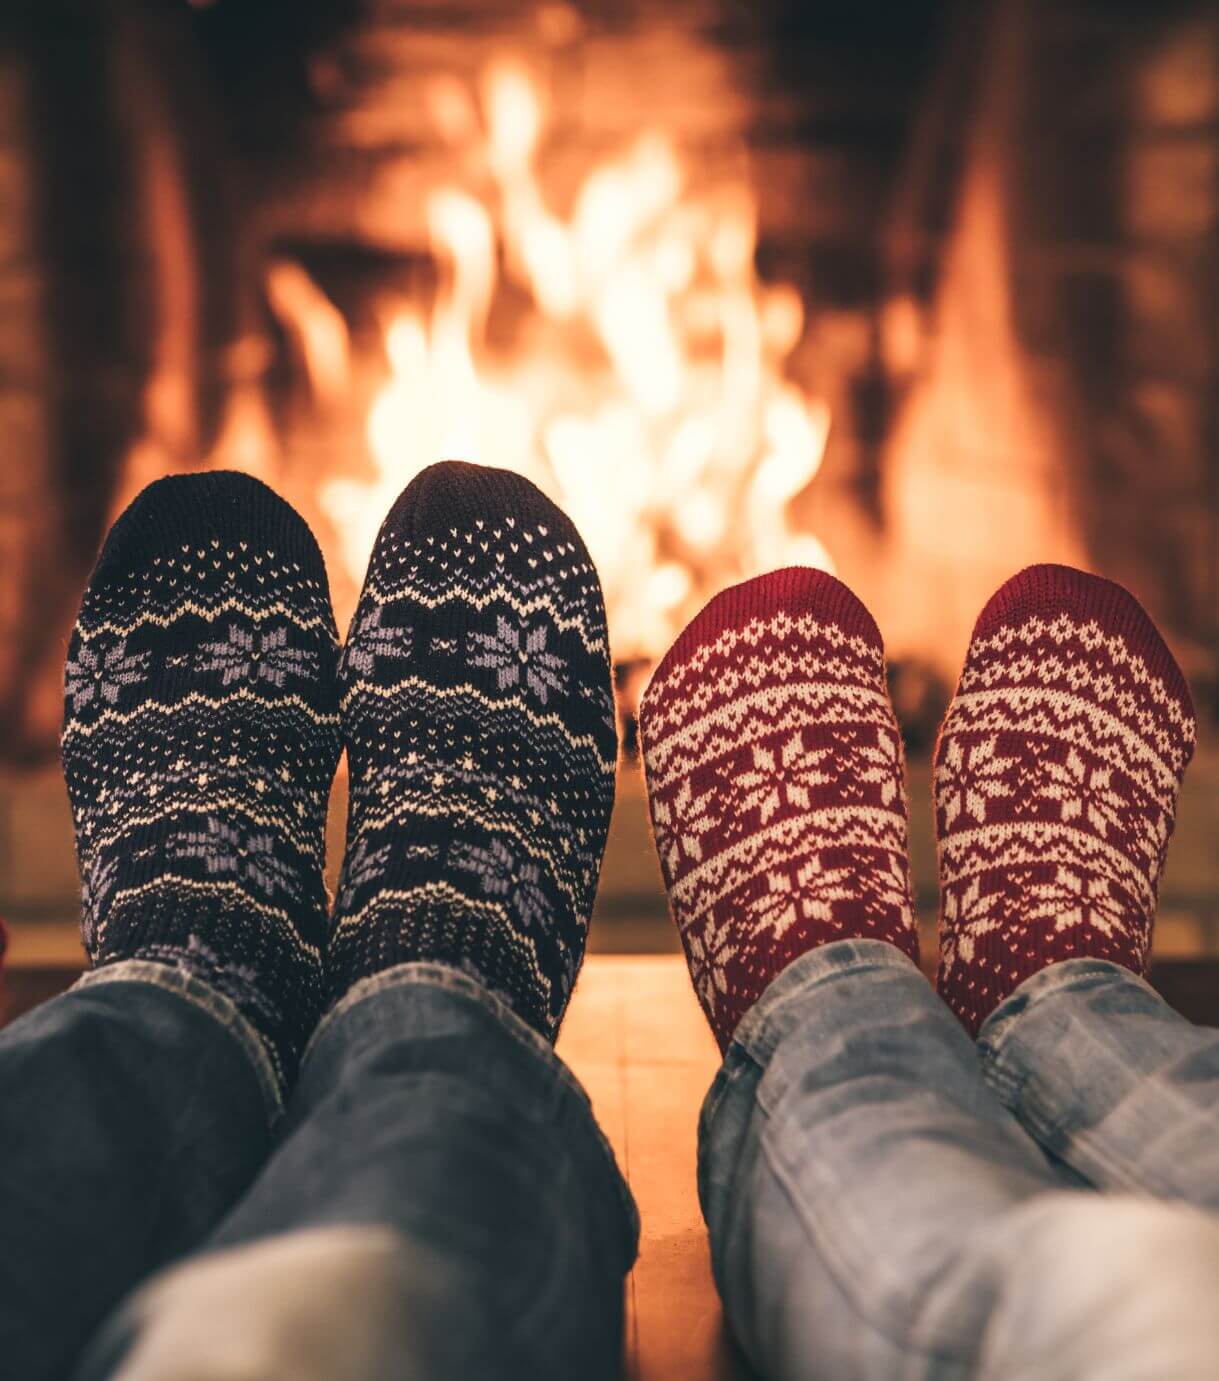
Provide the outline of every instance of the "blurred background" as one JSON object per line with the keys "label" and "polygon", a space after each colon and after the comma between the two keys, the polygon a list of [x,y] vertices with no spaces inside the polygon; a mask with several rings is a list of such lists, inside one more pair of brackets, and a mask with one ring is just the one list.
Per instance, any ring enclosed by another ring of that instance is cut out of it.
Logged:
{"label": "blurred background", "polygon": [[[673,946],[633,760],[633,708],[651,665],[683,623],[718,588],[760,570],[795,561],[830,568],[860,592],[883,629],[910,756],[916,886],[925,926],[936,913],[928,753],[976,612],[997,583],[1031,560],[1076,562],[1127,584],[1153,612],[1191,680],[1204,726],[1161,894],[1160,956],[1219,956],[1219,10],[1210,0],[685,0],[678,2],[443,0],[7,0],[0,15],[0,914],[14,927],[13,960],[47,972],[79,962],[71,830],[55,758],[63,655],[80,593],[107,525],[141,485],[164,472],[231,466],[259,475],[301,509],[320,539],[344,629],[381,515],[421,466],[449,455],[522,470],[573,514],[602,570],[618,672],[625,754],[593,948],[643,951]],[[343,777],[334,798],[332,870],[340,859]]]}

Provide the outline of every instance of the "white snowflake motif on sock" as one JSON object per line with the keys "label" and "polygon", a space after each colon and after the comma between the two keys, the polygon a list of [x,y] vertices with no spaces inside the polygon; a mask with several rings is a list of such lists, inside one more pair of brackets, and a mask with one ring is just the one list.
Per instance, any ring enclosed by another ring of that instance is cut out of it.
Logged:
{"label": "white snowflake motif on sock", "polygon": [[96,698],[108,705],[116,705],[122,690],[139,684],[148,672],[150,657],[148,651],[128,654],[126,638],[102,650],[83,644],[79,647],[76,658],[67,662],[65,670],[65,695],[72,700],[72,713],[77,713]]}
{"label": "white snowflake motif on sock", "polygon": [[726,921],[717,923],[713,915],[697,934],[693,926],[686,929],[685,936],[692,982],[698,996],[709,1016],[715,1015],[718,999],[727,995],[726,965],[736,954],[736,947],[729,944],[730,930]]}
{"label": "white snowflake motif on sock", "polygon": [[97,939],[102,906],[117,880],[118,858],[113,854],[104,856],[100,853],[94,853],[83,871],[82,914],[82,937],[86,949],[92,956]]}
{"label": "white snowflake motif on sock", "polygon": [[300,879],[296,870],[277,853],[275,837],[270,832],[260,832],[208,816],[204,831],[183,831],[167,840],[166,858],[202,861],[207,875],[249,884],[270,899],[279,893],[290,899],[298,898],[300,891]]}
{"label": "white snowflake motif on sock", "polygon": [[734,811],[742,816],[757,810],[760,824],[765,825],[784,803],[805,810],[810,809],[812,788],[833,782],[833,775],[820,770],[819,765],[829,754],[829,749],[810,750],[805,747],[801,733],[797,731],[781,746],[777,759],[774,749],[757,744],[751,746],[752,766],[736,775],[731,786]]}
{"label": "white snowflake motif on sock", "polygon": [[882,805],[889,807],[899,795],[903,779],[903,767],[900,737],[878,726],[875,747],[863,746],[858,749],[858,755],[867,765],[860,768],[856,775],[858,780],[869,785],[879,786]]}
{"label": "white snowflake motif on sock", "polygon": [[365,676],[372,676],[379,660],[408,660],[412,651],[414,633],[412,627],[384,625],[384,606],[378,605],[360,615],[356,626],[349,636],[340,657],[339,674],[345,676],[352,672]]}
{"label": "white snowflake motif on sock", "polygon": [[847,884],[853,871],[848,867],[823,868],[820,854],[813,854],[804,862],[766,873],[767,891],[749,904],[748,910],[754,917],[754,936],[769,932],[776,941],[798,920],[810,920],[832,924],[834,903],[851,899],[854,891]]}
{"label": "white snowflake motif on sock", "polygon": [[215,641],[202,644],[196,662],[196,670],[203,672],[222,672],[221,684],[226,687],[235,681],[247,681],[254,685],[264,679],[282,690],[288,676],[304,679],[316,673],[318,658],[314,651],[288,646],[288,629],[249,630],[230,624],[227,641]]}
{"label": "white snowflake motif on sock", "polygon": [[365,884],[382,876],[386,868],[391,852],[389,845],[383,845],[377,849],[370,848],[367,839],[361,835],[353,848],[349,850],[344,861],[337,904],[340,909],[351,909],[355,895]]}
{"label": "white snowflake motif on sock", "polygon": [[1002,898],[996,893],[982,895],[980,879],[975,878],[963,888],[949,888],[945,889],[941,931],[943,964],[945,972],[949,972],[957,960],[967,964],[974,958],[976,941],[986,934],[998,930],[1002,924],[1002,917],[994,914],[995,908]]}
{"label": "white snowflake motif on sock", "polygon": [[1084,877],[1064,866],[1059,866],[1054,881],[1030,888],[1030,894],[1035,903],[1029,913],[1029,920],[1052,920],[1056,932],[1060,933],[1071,928],[1089,926],[1108,938],[1127,929],[1127,910],[1120,898],[1113,895],[1108,878]]}
{"label": "white snowflake motif on sock", "polygon": [[914,930],[915,920],[912,906],[908,873],[901,858],[895,854],[888,854],[885,866],[867,873],[863,886],[869,894],[865,907],[870,914],[883,913],[890,909],[897,909],[899,925],[905,930]]}
{"label": "white snowflake motif on sock", "polygon": [[1102,837],[1107,837],[1110,828],[1119,826],[1122,814],[1128,807],[1127,799],[1112,786],[1113,771],[1107,767],[1088,768],[1080,754],[1073,747],[1068,753],[1065,763],[1045,762],[1042,768],[1043,785],[1040,794],[1043,799],[1059,802],[1062,822],[1085,821]]}
{"label": "white snowflake motif on sock", "polygon": [[532,928],[541,933],[550,925],[553,909],[542,886],[542,874],[539,865],[531,859],[517,857],[500,839],[494,837],[485,845],[459,839],[451,845],[448,856],[451,866],[476,876],[485,895],[505,899],[520,923],[527,930]]}
{"label": "white snowflake motif on sock", "polygon": [[477,631],[469,633],[469,665],[495,670],[497,690],[522,685],[544,706],[552,693],[565,694],[568,685],[565,658],[548,648],[549,630],[543,623],[524,628],[513,624],[504,616],[498,615],[494,634]]}
{"label": "white snowflake motif on sock", "polygon": [[943,816],[943,827],[948,830],[961,814],[972,818],[980,824],[986,821],[988,801],[1011,795],[1011,786],[1002,780],[1004,773],[1017,764],[1017,758],[997,756],[997,739],[993,736],[964,751],[958,738],[950,739],[945,754],[936,771],[936,803]]}
{"label": "white snowflake motif on sock", "polygon": [[665,865],[669,879],[673,877],[680,864],[683,853],[693,862],[700,862],[703,856],[702,835],[717,828],[721,819],[707,809],[715,794],[708,792],[696,797],[689,780],[685,778],[670,803],[657,796],[652,801],[653,825],[658,853]]}
{"label": "white snowflake motif on sock", "polygon": [[1170,817],[1162,811],[1156,810],[1154,815],[1146,820],[1145,828],[1135,836],[1135,846],[1147,860],[1148,875],[1150,882],[1154,885],[1158,878],[1170,833]]}

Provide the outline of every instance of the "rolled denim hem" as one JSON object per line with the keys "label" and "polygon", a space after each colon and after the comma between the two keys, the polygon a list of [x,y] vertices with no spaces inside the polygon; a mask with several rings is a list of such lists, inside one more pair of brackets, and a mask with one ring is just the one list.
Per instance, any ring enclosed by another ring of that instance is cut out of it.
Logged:
{"label": "rolled denim hem", "polygon": [[1053,963],[1023,981],[985,1020],[978,1032],[977,1050],[987,1082],[1008,1102],[1018,1093],[1027,1076],[1010,1055],[1009,1047],[1017,1037],[1024,1018],[1035,1008],[1098,983],[1111,984],[1115,982],[1137,986],[1154,995],[1154,991],[1146,981],[1123,966],[1104,959],[1084,957]]}
{"label": "rolled denim hem", "polygon": [[761,1067],[767,1064],[791,1024],[783,1009],[801,1000],[807,992],[829,981],[838,980],[851,973],[878,968],[912,968],[921,973],[905,953],[887,941],[868,938],[857,938],[832,942],[819,946],[797,959],[779,974],[738,1025],[729,1048],[737,1046]]}
{"label": "rolled denim hem", "polygon": [[358,981],[318,1024],[303,1053],[302,1068],[351,1010],[387,992],[414,986],[444,989],[460,1001],[470,1002],[491,1015],[509,1038],[525,1049],[540,1065],[545,1075],[558,1083],[586,1112],[588,1122],[605,1161],[628,1221],[630,1233],[637,1246],[640,1224],[637,1204],[623,1180],[612,1147],[599,1126],[586,1091],[549,1042],[520,1017],[507,1003],[458,968],[431,961],[408,961]]}
{"label": "rolled denim hem", "polygon": [[[927,1315],[882,1254],[870,1256],[848,1194],[839,1198],[826,1185],[851,1182],[850,1171],[834,1176],[810,1169],[805,1184],[762,1127],[785,1100],[802,1101],[803,1052],[822,1035],[831,1038],[836,1030],[826,1005],[838,984],[855,984],[848,991],[864,997],[875,981],[925,999],[927,1013],[955,1038],[963,1069],[972,1068],[972,1045],[945,1004],[937,998],[921,969],[896,945],[869,937],[833,941],[806,953],[781,972],[740,1022],[700,1112],[698,1164],[699,1200],[712,1237],[713,1273],[731,1312],[731,1295],[745,1277],[762,1269],[743,1243],[741,1196],[757,1196],[761,1179],[773,1181],[806,1237],[811,1273],[841,1298],[848,1331],[861,1331],[908,1364],[901,1375],[957,1377],[971,1374],[977,1347],[938,1314]],[[765,1371],[768,1323],[757,1313],[747,1316],[738,1338],[757,1370]],[[757,1166],[747,1182],[737,1181],[744,1149],[751,1139]],[[793,1149],[791,1121],[781,1135]],[[767,1093],[767,1081],[778,1072],[779,1083]]]}
{"label": "rolled denim hem", "polygon": [[699,1118],[699,1153],[700,1181],[708,1129],[738,1073],[747,1065],[765,1071],[781,1041],[792,1030],[793,1008],[797,1022],[804,1009],[805,996],[824,984],[855,973],[888,968],[911,968],[921,975],[921,971],[905,953],[887,941],[868,938],[857,938],[831,942],[813,949],[791,963],[775,978],[738,1024],[719,1069],[703,1101]]}
{"label": "rolled denim hem", "polygon": [[263,1040],[254,1028],[229,998],[196,976],[169,965],[135,959],[118,961],[84,973],[72,987],[81,988],[104,983],[127,982],[151,985],[176,995],[213,1019],[239,1046],[252,1068],[258,1083],[270,1126],[278,1121],[284,1110],[284,1093]]}

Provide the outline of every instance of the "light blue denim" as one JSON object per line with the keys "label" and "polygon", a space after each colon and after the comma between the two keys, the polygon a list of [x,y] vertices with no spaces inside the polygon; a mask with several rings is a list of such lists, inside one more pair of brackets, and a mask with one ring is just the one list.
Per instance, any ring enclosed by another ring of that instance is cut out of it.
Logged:
{"label": "light blue denim", "polygon": [[360,982],[323,1021],[311,1042],[262,1172],[198,1251],[148,1282],[99,1333],[76,1376],[137,1381],[239,1377],[244,1381],[387,1381],[402,1378],[566,1381],[576,1375],[607,1381],[621,1371],[624,1279],[635,1256],[639,1228],[635,1205],[581,1087],[549,1045],[497,998],[464,974],[443,965],[411,962]]}
{"label": "light blue denim", "polygon": [[1167,1005],[1149,985],[1125,969],[1103,960],[1077,959],[1049,967],[1022,984],[982,1027],[977,1046],[987,1083],[1034,1140],[1100,1189],[1148,1194],[1219,1209],[1219,1030],[1192,1025]]}
{"label": "light blue denim", "polygon": [[704,1105],[700,1127],[699,1189],[710,1233],[714,1272],[733,1331],[753,1364],[771,1381],[1010,1378],[1032,1381],[1199,1381],[1219,1375],[1219,1220],[1193,1206],[1215,1201],[1219,1110],[1219,1042],[1175,1016],[1147,986],[1114,965],[1081,960],[1055,967],[1023,986],[986,1023],[978,1048],[907,957],[883,942],[856,939],[824,946],[789,966],[742,1021]]}

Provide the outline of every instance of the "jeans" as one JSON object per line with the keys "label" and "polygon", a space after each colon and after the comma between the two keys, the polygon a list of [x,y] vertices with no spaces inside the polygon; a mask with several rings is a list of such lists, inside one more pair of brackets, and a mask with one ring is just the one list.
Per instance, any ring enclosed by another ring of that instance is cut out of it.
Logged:
{"label": "jeans", "polygon": [[583,1092],[548,1044],[470,978],[440,965],[406,964],[360,983],[319,1025],[285,1110],[256,1036],[224,997],[170,968],[128,962],[103,969],[0,1033],[0,1373],[25,1381],[64,1376],[155,1381],[201,1377],[373,1381],[397,1377],[616,1377],[622,1352],[624,1277],[635,1256],[638,1227],[634,1204]]}
{"label": "jeans", "polygon": [[1219,1199],[1219,1033],[1185,1023],[1133,974],[1104,961],[1076,960],[1052,966],[1019,987],[986,1022],[976,1046],[905,955],[876,940],[825,945],[788,967],[741,1023],[704,1105],[700,1126],[699,1189],[711,1239],[713,1268],[733,1331],[754,1365],[772,1381],[850,1378],[1026,1378],[1030,1381],[1144,1381],[1219,1376],[1219,1222],[1207,1212]]}

